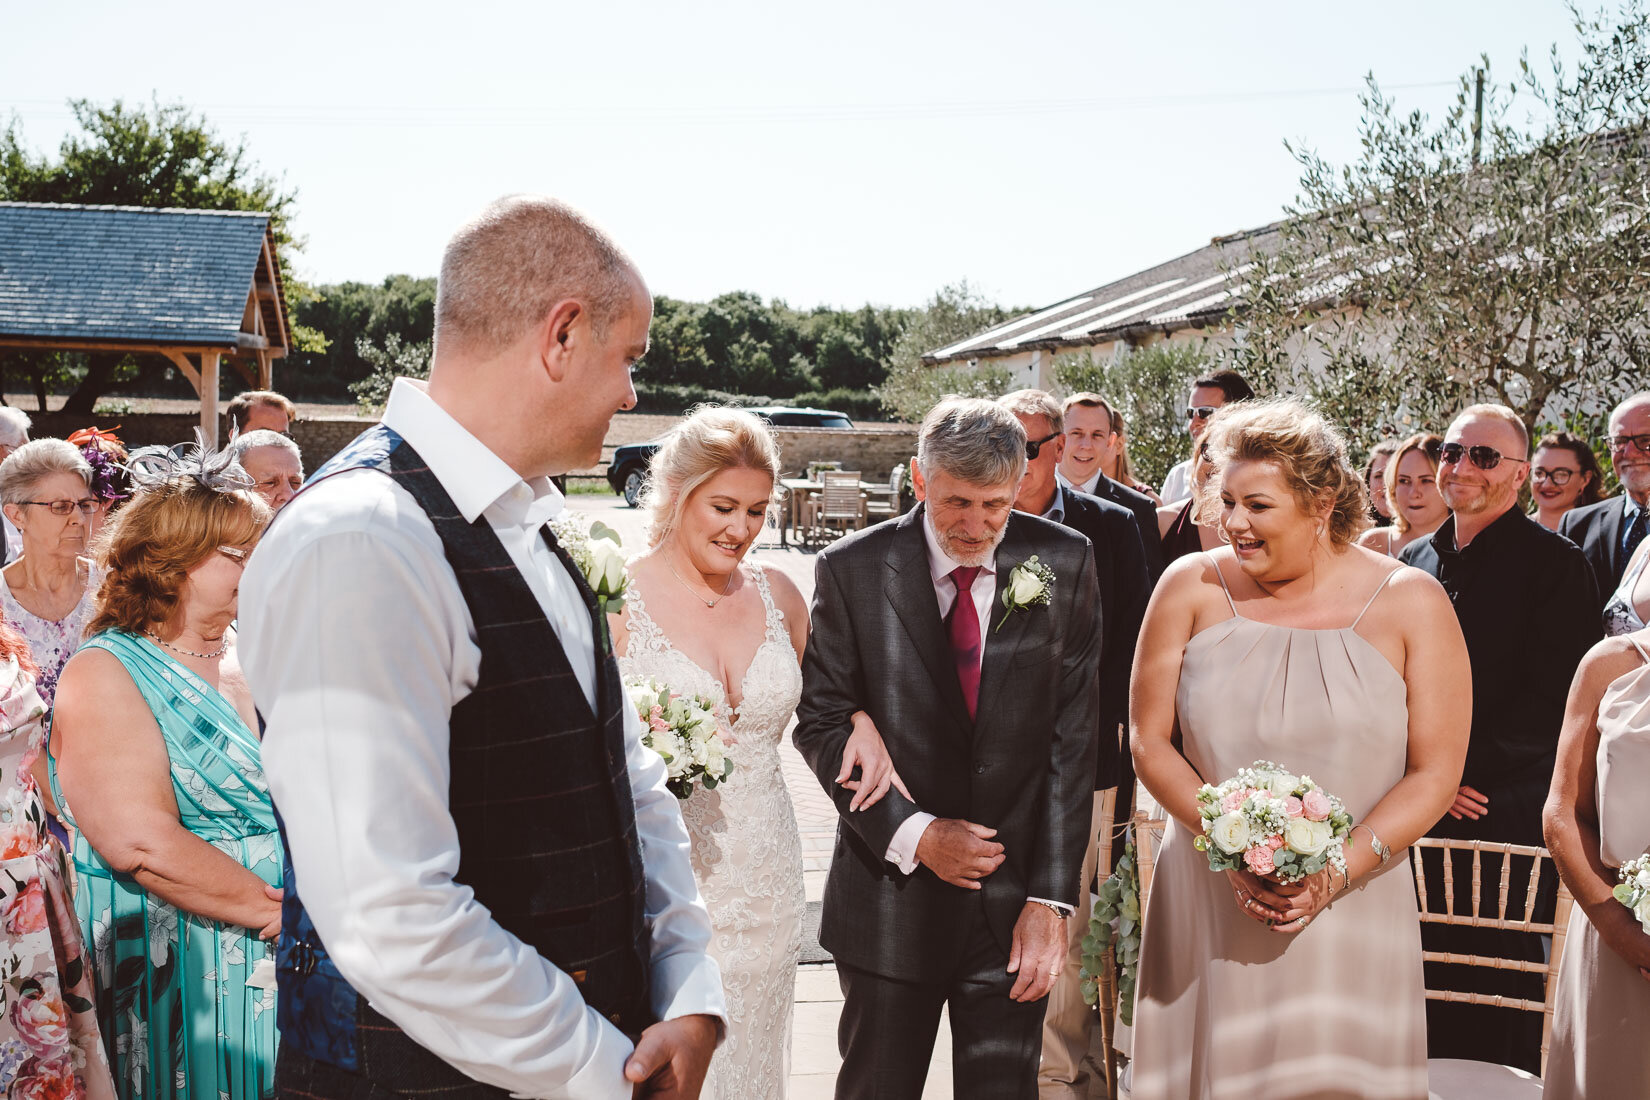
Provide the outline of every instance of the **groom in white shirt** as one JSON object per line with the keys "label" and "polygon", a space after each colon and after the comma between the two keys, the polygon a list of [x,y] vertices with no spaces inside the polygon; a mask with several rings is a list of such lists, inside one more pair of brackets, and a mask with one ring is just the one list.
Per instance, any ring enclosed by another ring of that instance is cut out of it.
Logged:
{"label": "groom in white shirt", "polygon": [[611,415],[635,403],[629,370],[646,349],[652,299],[633,265],[605,235],[558,201],[518,195],[493,204],[451,240],[442,263],[429,385],[397,380],[383,419],[319,472],[266,535],[241,581],[241,655],[266,727],[263,761],[287,842],[288,868],[279,959],[281,1045],[276,1094],[309,1097],[696,1097],[725,1016],[719,972],[706,952],[711,930],[688,861],[688,840],[660,758],[647,751],[598,631],[590,590],[544,527],[565,505],[549,476],[595,464]]}

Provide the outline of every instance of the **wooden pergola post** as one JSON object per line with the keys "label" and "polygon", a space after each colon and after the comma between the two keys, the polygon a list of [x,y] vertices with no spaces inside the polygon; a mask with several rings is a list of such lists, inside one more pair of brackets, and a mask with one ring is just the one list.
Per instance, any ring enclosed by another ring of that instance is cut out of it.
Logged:
{"label": "wooden pergola post", "polygon": [[215,448],[218,444],[218,427],[219,423],[218,404],[220,352],[204,350],[201,354],[201,365],[198,387],[201,399],[200,424],[208,445]]}

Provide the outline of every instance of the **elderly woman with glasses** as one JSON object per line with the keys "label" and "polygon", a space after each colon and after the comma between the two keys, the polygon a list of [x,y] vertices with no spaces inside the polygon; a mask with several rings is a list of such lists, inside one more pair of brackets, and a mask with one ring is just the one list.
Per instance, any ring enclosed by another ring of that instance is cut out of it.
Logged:
{"label": "elderly woman with glasses", "polygon": [[257,714],[237,657],[232,627],[244,564],[272,515],[239,467],[198,451],[173,463],[151,458],[149,469],[134,464],[135,493],[110,520],[98,551],[104,571],[91,635],[63,672],[49,745],[50,783],[56,804],[75,825],[76,914],[92,949],[96,1014],[121,1097],[260,1097],[272,1089],[276,1037],[274,968],[269,943],[280,928],[282,856],[271,800],[262,770]]}
{"label": "elderly woman with glasses", "polygon": [[62,439],[41,439],[23,444],[0,463],[0,507],[22,535],[23,554],[0,571],[0,613],[26,639],[39,672],[36,687],[47,707],[52,706],[60,672],[80,643],[93,612],[97,577],[93,563],[85,556],[92,521],[101,507],[90,486],[91,468],[79,449]]}

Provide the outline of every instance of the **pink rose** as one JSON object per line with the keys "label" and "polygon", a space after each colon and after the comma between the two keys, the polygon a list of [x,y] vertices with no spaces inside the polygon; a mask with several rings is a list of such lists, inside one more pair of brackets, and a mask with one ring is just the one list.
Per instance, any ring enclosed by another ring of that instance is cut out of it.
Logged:
{"label": "pink rose", "polygon": [[1291,818],[1300,818],[1304,812],[1302,800],[1293,796],[1288,796],[1283,801],[1283,809],[1287,816]]}
{"label": "pink rose", "polygon": [[1274,851],[1281,849],[1284,845],[1284,841],[1281,835],[1274,835],[1266,838],[1266,843],[1269,848]]}
{"label": "pink rose", "polygon": [[6,932],[11,935],[23,935],[46,930],[48,926],[44,889],[40,881],[36,879],[29,881],[5,906],[3,913]]}
{"label": "pink rose", "polygon": [[1306,793],[1302,800],[1303,811],[1306,818],[1313,821],[1324,821],[1329,815],[1331,807],[1328,797],[1319,790],[1313,790]]}
{"label": "pink rose", "polygon": [[1275,870],[1275,866],[1272,848],[1266,845],[1257,845],[1246,849],[1244,857],[1245,862],[1251,872],[1258,875],[1269,875]]}
{"label": "pink rose", "polygon": [[1244,790],[1237,790],[1226,795],[1221,804],[1223,813],[1233,813],[1238,811],[1248,796],[1248,792]]}
{"label": "pink rose", "polygon": [[68,1052],[63,1049],[56,1057],[45,1059],[38,1055],[32,1056],[25,1061],[9,1087],[7,1095],[18,1100],[76,1100],[84,1095],[84,1087],[77,1079]]}
{"label": "pink rose", "polygon": [[18,1035],[27,1046],[38,1055],[49,1057],[63,1050],[69,1042],[69,1022],[67,1009],[55,989],[45,987],[41,974],[23,982],[11,1008],[11,1021]]}

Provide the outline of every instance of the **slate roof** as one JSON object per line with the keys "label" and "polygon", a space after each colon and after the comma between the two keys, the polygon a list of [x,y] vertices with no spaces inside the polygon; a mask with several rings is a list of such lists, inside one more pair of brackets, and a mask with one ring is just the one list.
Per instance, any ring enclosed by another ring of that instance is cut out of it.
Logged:
{"label": "slate roof", "polygon": [[[937,364],[1008,355],[1028,350],[1091,346],[1154,332],[1166,332],[1218,323],[1233,304],[1232,299],[1244,289],[1243,276],[1249,268],[1242,260],[1254,251],[1275,247],[1281,221],[1214,240],[1206,247],[1027,314],[922,356],[925,363]],[[1236,265],[1230,273],[1224,269],[1228,262]]]}
{"label": "slate roof", "polygon": [[[129,343],[235,347],[269,230],[267,213],[0,202],[0,336]],[[289,342],[277,267],[264,275],[276,288],[275,300],[260,303],[271,348],[283,349]]]}

